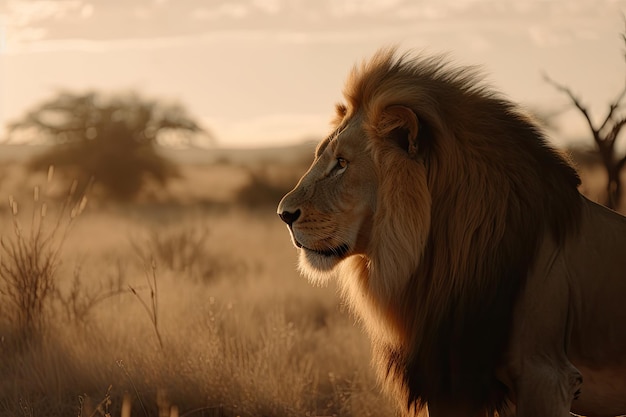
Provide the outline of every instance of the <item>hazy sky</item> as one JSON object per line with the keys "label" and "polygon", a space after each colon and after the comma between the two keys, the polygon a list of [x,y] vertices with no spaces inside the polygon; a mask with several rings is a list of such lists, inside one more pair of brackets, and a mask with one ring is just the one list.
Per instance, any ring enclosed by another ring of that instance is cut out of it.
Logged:
{"label": "hazy sky", "polygon": [[[340,101],[343,81],[353,64],[371,55],[378,47],[392,45],[435,53],[448,52],[457,63],[482,65],[490,83],[512,99],[531,107],[550,111],[564,108],[568,100],[543,81],[542,71],[575,89],[598,118],[605,113],[608,101],[619,92],[625,80],[624,44],[619,35],[624,29],[625,0],[211,0],[0,0],[0,124],[18,118],[29,108],[63,88],[79,91],[95,89],[111,92],[133,89],[148,97],[180,102],[217,137],[220,146],[258,146],[292,143],[325,135],[335,102]],[[561,115],[559,137],[583,136],[586,132],[581,117],[571,110]]]}

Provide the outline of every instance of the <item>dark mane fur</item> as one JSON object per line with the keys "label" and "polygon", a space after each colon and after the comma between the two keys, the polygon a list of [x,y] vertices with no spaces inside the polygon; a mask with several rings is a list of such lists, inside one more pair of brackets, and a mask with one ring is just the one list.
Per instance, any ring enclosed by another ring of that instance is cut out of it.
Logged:
{"label": "dark mane fur", "polygon": [[[371,133],[384,108],[397,104],[411,108],[420,122],[418,141],[419,157],[426,169],[426,184],[432,201],[429,207],[385,207],[387,197],[380,200],[378,210],[423,210],[430,218],[430,229],[424,251],[413,255],[420,258],[410,277],[401,277],[393,270],[380,268],[375,259],[360,267],[358,284],[363,291],[372,291],[368,282],[375,280],[394,280],[404,283],[387,305],[377,293],[370,293],[367,308],[379,311],[383,322],[395,322],[400,329],[401,342],[373,334],[375,353],[382,371],[411,407],[419,408],[431,400],[493,411],[499,408],[506,397],[506,389],[496,378],[496,370],[507,347],[513,308],[544,236],[550,236],[557,242],[563,242],[569,233],[575,233],[581,212],[581,198],[577,189],[580,182],[578,175],[565,158],[550,146],[543,132],[513,104],[483,85],[472,68],[452,68],[441,59],[396,57],[394,50],[386,50],[353,71],[345,90],[348,112],[364,111]],[[385,181],[378,186],[384,197],[416,186],[413,177],[391,167],[409,163],[400,159],[407,157],[385,151],[384,138],[371,138],[368,145]],[[380,235],[396,233],[397,225],[376,224]]]}

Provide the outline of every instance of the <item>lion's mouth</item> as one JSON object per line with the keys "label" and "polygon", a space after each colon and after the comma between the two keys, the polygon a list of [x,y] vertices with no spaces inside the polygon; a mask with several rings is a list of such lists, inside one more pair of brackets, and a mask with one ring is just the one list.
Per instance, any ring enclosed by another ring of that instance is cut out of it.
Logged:
{"label": "lion's mouth", "polygon": [[297,242],[296,245],[301,248],[307,251],[326,257],[338,257],[340,258],[345,256],[350,250],[349,246],[345,243],[340,245],[336,247],[325,249],[314,249],[303,246]]}

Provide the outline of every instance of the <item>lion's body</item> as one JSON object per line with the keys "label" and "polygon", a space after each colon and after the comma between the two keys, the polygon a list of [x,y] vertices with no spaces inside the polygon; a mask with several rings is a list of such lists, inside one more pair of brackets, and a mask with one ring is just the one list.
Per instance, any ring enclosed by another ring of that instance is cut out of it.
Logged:
{"label": "lion's body", "polygon": [[[361,318],[373,342],[374,359],[382,379],[408,409],[418,410],[427,403],[431,416],[475,415],[503,411],[513,403],[519,416],[553,416],[565,413],[577,404],[590,415],[607,415],[626,408],[626,308],[620,310],[620,300],[626,299],[626,219],[586,200],[578,191],[579,177],[566,160],[549,146],[541,131],[512,104],[477,83],[471,70],[446,68],[441,60],[396,58],[392,51],[384,51],[353,72],[344,92],[348,104],[339,107],[333,134],[319,145],[312,167],[279,205],[279,214],[289,224],[295,244],[301,248],[301,270],[316,282],[337,272],[346,301]],[[572,400],[579,388],[580,372],[592,382],[584,382],[579,400]]]}
{"label": "lion's body", "polygon": [[[624,306],[626,290],[626,218],[583,198],[583,205],[577,238],[566,240],[562,245],[546,242],[535,262],[524,292],[519,298],[512,330],[507,371],[511,380],[526,378],[529,388],[538,390],[532,396],[538,397],[545,388],[535,385],[540,378],[532,373],[530,358],[536,357],[535,362],[537,373],[546,373],[565,368],[570,364],[583,376],[578,398],[572,402],[571,411],[586,416],[614,416],[626,413],[626,310]],[[558,405],[560,401],[551,399],[551,405]]]}

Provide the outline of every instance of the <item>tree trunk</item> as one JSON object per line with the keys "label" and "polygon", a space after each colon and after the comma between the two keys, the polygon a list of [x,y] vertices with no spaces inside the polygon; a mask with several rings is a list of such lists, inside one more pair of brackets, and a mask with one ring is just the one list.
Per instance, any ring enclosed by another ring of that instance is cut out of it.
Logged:
{"label": "tree trunk", "polygon": [[618,208],[621,201],[622,188],[621,183],[620,173],[616,166],[607,167],[608,178],[607,187],[607,201],[605,205],[609,208],[615,210]]}

